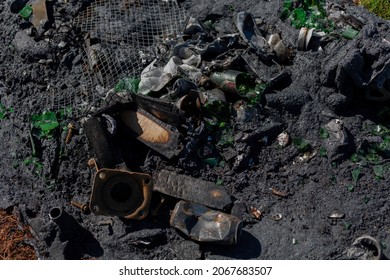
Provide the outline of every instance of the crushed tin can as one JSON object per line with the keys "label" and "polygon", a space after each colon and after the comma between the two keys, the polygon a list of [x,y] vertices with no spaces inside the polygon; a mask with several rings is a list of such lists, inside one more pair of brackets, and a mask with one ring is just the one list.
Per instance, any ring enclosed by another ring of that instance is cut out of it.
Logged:
{"label": "crushed tin can", "polygon": [[179,201],[176,205],[172,213],[170,220],[171,226],[179,230],[193,240],[201,242],[213,243],[229,245],[237,244],[241,234],[243,224],[241,220],[236,217],[219,211],[213,210],[201,205],[184,201]]}

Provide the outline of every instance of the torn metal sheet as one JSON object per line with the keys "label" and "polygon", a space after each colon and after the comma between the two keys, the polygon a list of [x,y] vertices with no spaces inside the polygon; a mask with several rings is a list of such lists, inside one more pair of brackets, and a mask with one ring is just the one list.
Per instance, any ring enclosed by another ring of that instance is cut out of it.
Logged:
{"label": "torn metal sheet", "polygon": [[231,245],[237,244],[242,231],[242,221],[236,217],[228,214],[210,209],[204,206],[193,203],[181,201],[176,204],[170,219],[171,226],[179,230],[192,239],[201,242],[215,243]]}
{"label": "torn metal sheet", "polygon": [[231,199],[224,188],[214,183],[191,177],[185,175],[181,175],[167,170],[161,170],[155,178],[154,190],[170,196],[204,205],[213,208],[222,210],[232,203]]}
{"label": "torn metal sheet", "polygon": [[132,98],[137,105],[138,106],[146,111],[147,111],[160,120],[174,126],[179,126],[180,119],[183,115],[181,111],[171,102],[158,98],[151,97],[142,95],[132,94]]}
{"label": "torn metal sheet", "polygon": [[179,142],[180,135],[176,128],[165,123],[164,123],[150,114],[140,108],[134,108],[121,112],[120,115],[121,119],[130,131],[138,140],[167,158],[171,158],[179,154],[181,149]]}

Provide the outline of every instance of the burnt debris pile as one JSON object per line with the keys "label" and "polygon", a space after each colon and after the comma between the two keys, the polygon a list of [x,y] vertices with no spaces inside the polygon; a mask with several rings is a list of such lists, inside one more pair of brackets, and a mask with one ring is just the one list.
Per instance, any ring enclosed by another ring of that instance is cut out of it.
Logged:
{"label": "burnt debris pile", "polygon": [[[137,0],[51,1],[6,1],[10,15],[19,25],[11,41],[20,63],[32,65],[23,70],[17,81],[18,69],[7,75],[0,71],[1,90],[0,119],[2,123],[1,136],[11,152],[0,161],[14,161],[13,171],[23,175],[4,174],[1,178],[7,184],[1,192],[22,193],[33,198],[4,196],[0,208],[19,205],[19,211],[30,224],[40,258],[188,258],[204,258],[212,255],[237,258],[259,258],[262,252],[260,241],[262,225],[275,231],[282,222],[288,227],[301,219],[292,216],[307,212],[294,203],[298,196],[314,186],[346,184],[344,190],[347,195],[357,189],[364,171],[382,187],[390,174],[390,24],[351,2],[294,0],[276,1],[246,1],[251,5],[215,3],[216,7],[206,1]],[[356,256],[363,245],[363,239],[345,238],[341,246],[356,239],[351,248],[315,258],[375,258],[383,258],[385,254],[377,240],[370,236],[370,242],[376,245],[376,251]],[[356,221],[356,216],[339,212],[347,207],[337,199],[330,203],[339,215],[329,215],[330,226],[336,226],[346,219]],[[17,191],[10,191],[10,181],[28,182],[32,177],[36,181]],[[24,149],[19,142],[11,141],[16,134],[24,141]],[[273,237],[264,237],[265,243],[276,246]],[[288,258],[266,250],[270,257]],[[301,242],[294,237],[292,246]],[[16,98],[10,91],[20,92]],[[30,95],[22,93],[33,88]],[[289,207],[298,207],[295,213]]]}

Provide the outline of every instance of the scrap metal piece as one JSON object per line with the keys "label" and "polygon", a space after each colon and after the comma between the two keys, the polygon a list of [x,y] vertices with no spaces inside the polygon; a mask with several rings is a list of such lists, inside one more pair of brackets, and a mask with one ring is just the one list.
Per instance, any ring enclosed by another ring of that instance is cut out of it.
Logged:
{"label": "scrap metal piece", "polygon": [[236,217],[228,214],[210,209],[204,206],[189,202],[183,201],[179,201],[176,205],[172,213],[170,220],[171,226],[179,230],[192,239],[201,242],[216,243],[230,245],[237,244],[242,231],[243,222]]}
{"label": "scrap metal piece", "polygon": [[179,143],[179,139],[180,135],[176,128],[165,123],[164,123],[150,114],[140,108],[134,108],[121,112],[120,116],[123,122],[134,136],[140,141],[146,145],[169,159],[179,154],[180,150]]}
{"label": "scrap metal piece", "polygon": [[152,189],[152,183],[150,175],[137,173],[128,171],[126,166],[117,165],[117,167],[122,169],[98,169],[97,165],[95,160],[91,159],[87,164],[91,167],[95,167],[97,170],[94,180],[89,208],[91,212],[97,215],[120,216],[130,219],[144,219],[147,215],[150,202]]}
{"label": "scrap metal piece", "polygon": [[240,12],[235,15],[234,19],[234,23],[238,30],[240,35],[244,40],[244,41],[248,43],[251,48],[255,50],[258,55],[265,61],[270,61],[274,56],[273,52],[266,39],[262,36],[261,32],[257,26],[254,18],[252,14],[245,12]]}
{"label": "scrap metal piece", "polygon": [[214,183],[191,177],[184,175],[180,175],[170,171],[163,170],[159,172],[154,181],[154,190],[164,194],[203,205],[213,208],[222,210],[232,202],[229,196],[223,187]]}
{"label": "scrap metal piece", "polygon": [[152,177],[146,174],[132,172],[125,170],[106,169],[104,168],[97,171],[94,180],[90,203],[91,212],[97,215],[118,216],[128,219],[144,219],[148,214],[152,191]]}
{"label": "scrap metal piece", "polygon": [[373,237],[369,235],[363,235],[355,240],[351,246],[351,247],[347,249],[347,254],[348,258],[352,259],[367,260],[378,260],[382,259],[383,256],[382,251],[382,247],[379,241]]}
{"label": "scrap metal piece", "polygon": [[82,204],[78,202],[74,201],[70,201],[72,202],[70,204],[75,207],[79,209],[80,209],[83,214],[88,214],[90,213],[90,209],[88,204]]}
{"label": "scrap metal piece", "polygon": [[50,209],[49,214],[49,218],[58,226],[59,230],[59,237],[61,241],[65,241],[69,240],[73,238],[79,234],[80,226],[80,224],[70,215],[61,208],[59,207],[54,207]]}
{"label": "scrap metal piece", "polygon": [[157,98],[152,97],[143,95],[133,94],[132,97],[137,106],[150,113],[157,118],[162,121],[174,126],[178,126],[181,118],[183,114],[175,105],[168,101]]}
{"label": "scrap metal piece", "polygon": [[261,219],[263,215],[263,214],[260,210],[256,208],[251,206],[249,209],[249,212],[250,214],[254,219],[261,220]]}
{"label": "scrap metal piece", "polygon": [[272,188],[270,188],[271,191],[273,195],[284,198],[288,197],[290,195],[286,192],[280,191],[276,189]]}

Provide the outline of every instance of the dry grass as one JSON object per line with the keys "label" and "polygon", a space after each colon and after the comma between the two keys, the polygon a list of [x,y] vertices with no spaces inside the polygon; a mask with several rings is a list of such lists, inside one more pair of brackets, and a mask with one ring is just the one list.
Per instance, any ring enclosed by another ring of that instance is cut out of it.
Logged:
{"label": "dry grass", "polygon": [[359,0],[359,3],[369,10],[371,12],[375,14],[376,14],[384,19],[390,20],[390,0]]}
{"label": "dry grass", "polygon": [[0,260],[30,260],[37,259],[34,249],[30,246],[24,243],[24,240],[31,239],[31,234],[27,226],[23,225],[20,225],[18,219],[15,215],[9,214],[4,210],[0,210]]}

